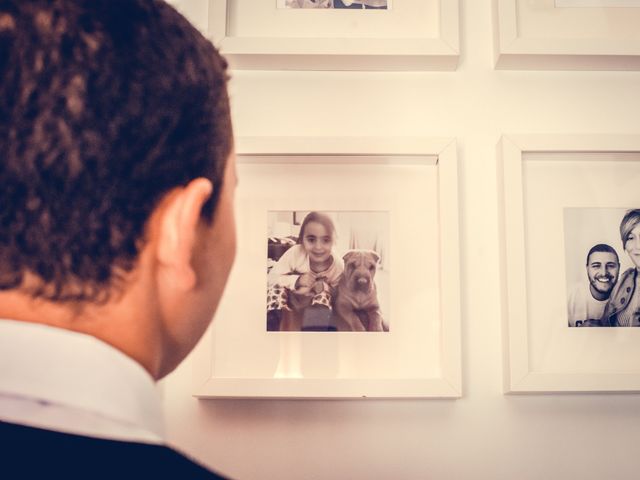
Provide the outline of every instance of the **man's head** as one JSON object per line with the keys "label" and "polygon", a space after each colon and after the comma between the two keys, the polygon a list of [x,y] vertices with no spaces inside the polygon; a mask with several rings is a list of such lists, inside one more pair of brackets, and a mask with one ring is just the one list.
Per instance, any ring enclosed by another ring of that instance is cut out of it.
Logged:
{"label": "man's head", "polygon": [[[6,0],[0,3],[0,220],[0,293],[18,292],[42,304],[73,307],[75,312],[117,303],[137,281],[145,281],[145,295],[152,286],[163,297],[147,299],[161,309],[157,317],[184,313],[174,293],[189,288],[200,288],[211,272],[199,260],[211,258],[211,245],[225,245],[232,260],[235,247],[234,227],[229,202],[235,182],[232,159],[232,133],[227,92],[226,62],[203,36],[172,8],[158,0]],[[181,268],[194,272],[172,273],[173,288],[151,277],[160,273],[163,262],[182,262]],[[218,258],[214,269],[224,285],[231,260]],[[218,298],[210,298],[209,303],[214,310]],[[151,369],[167,371],[164,364]],[[205,246],[203,238],[213,240]]]}
{"label": "man's head", "polygon": [[611,246],[604,244],[597,244],[591,248],[587,255],[586,268],[590,284],[590,291],[592,296],[598,300],[605,300],[609,298],[610,294],[618,279],[620,265],[618,256],[615,250]]}

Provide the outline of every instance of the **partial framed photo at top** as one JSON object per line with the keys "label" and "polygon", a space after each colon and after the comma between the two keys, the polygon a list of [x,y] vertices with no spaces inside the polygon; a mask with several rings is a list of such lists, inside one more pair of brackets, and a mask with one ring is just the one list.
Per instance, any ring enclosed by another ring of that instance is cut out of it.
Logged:
{"label": "partial framed photo at top", "polygon": [[456,70],[459,56],[459,0],[212,0],[207,0],[208,4],[208,35],[229,61],[232,69],[291,70],[356,70],[383,71]]}
{"label": "partial framed photo at top", "polygon": [[295,8],[318,9],[340,9],[363,10],[388,10],[392,8],[392,0],[277,0],[277,4],[278,8]]}
{"label": "partial framed photo at top", "polygon": [[640,327],[640,301],[640,289],[637,285],[640,260],[640,206],[636,183],[640,175],[640,136],[520,136],[504,136],[499,146],[501,190],[501,236],[505,381],[505,392],[600,391],[640,391]]}
{"label": "partial framed photo at top", "polygon": [[194,353],[195,397],[348,398],[460,397],[461,393],[458,213],[456,147],[452,139],[404,138],[253,138],[239,138],[236,145],[239,181],[236,198],[238,237],[237,259],[214,322]]}
{"label": "partial framed photo at top", "polygon": [[542,0],[534,2],[527,0],[494,0],[495,58],[497,69],[520,70],[640,70],[640,10],[637,0],[600,0],[596,1],[580,0]]}

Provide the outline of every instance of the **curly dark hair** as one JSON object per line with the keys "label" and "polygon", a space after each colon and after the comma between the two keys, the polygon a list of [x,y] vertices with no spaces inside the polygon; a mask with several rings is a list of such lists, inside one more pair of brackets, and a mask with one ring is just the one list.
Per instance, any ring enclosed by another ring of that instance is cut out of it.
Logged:
{"label": "curly dark hair", "polygon": [[[227,64],[214,47],[187,20],[161,0],[0,0],[0,289],[25,288],[26,283],[38,285],[28,289],[31,295],[53,301],[105,302],[124,273],[132,270],[145,239],[145,226],[152,211],[167,192],[202,175],[213,182],[215,195],[206,203],[203,215],[209,223],[214,215],[226,162],[233,146],[227,88]],[[27,276],[38,281],[25,282]]]}

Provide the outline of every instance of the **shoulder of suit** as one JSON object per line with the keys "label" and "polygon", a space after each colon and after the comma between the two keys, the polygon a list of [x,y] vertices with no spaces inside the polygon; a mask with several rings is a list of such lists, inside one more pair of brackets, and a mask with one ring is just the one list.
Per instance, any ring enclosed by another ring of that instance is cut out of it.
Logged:
{"label": "shoulder of suit", "polygon": [[[225,478],[211,471],[179,452],[168,446],[128,442],[90,437],[8,423],[0,421],[0,441],[3,445],[3,466],[9,471],[20,471],[24,478],[61,478],[68,479],[136,477],[182,478],[215,480]],[[11,470],[12,465],[18,470]]]}

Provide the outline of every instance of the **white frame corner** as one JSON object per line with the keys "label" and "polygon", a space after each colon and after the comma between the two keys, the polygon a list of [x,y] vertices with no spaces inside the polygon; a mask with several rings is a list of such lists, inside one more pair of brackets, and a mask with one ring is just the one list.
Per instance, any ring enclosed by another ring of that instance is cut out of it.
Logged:
{"label": "white frame corner", "polygon": [[[608,38],[606,30],[595,29],[583,24],[579,17],[571,20],[572,24],[589,33],[573,36],[568,33],[560,38],[548,37],[542,28],[533,36],[524,36],[518,23],[518,15],[530,15],[537,10],[554,8],[535,2],[523,3],[520,11],[519,0],[494,0],[494,46],[495,68],[501,70],[640,70],[640,34],[637,38],[629,39]],[[568,9],[576,11],[581,9]]]}

